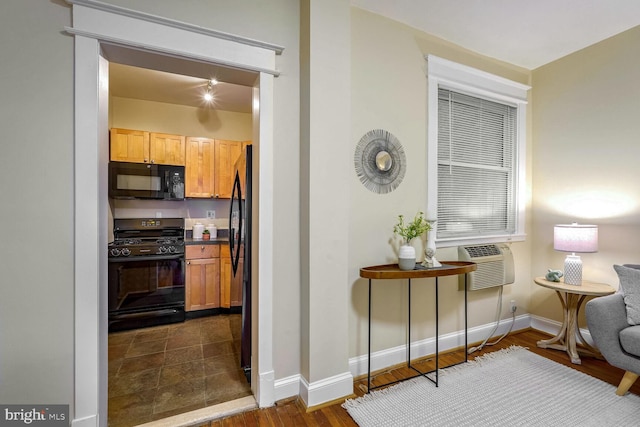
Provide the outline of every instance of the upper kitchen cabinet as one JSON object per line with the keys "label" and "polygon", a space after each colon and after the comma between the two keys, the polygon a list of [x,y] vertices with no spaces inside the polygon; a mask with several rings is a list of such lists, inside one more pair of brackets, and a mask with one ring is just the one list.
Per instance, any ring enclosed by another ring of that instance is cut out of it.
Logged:
{"label": "upper kitchen cabinet", "polygon": [[112,128],[110,132],[110,159],[114,161],[161,164],[181,166],[185,165],[185,136],[157,133],[135,130]]}
{"label": "upper kitchen cabinet", "polygon": [[233,179],[234,166],[248,142],[186,137],[186,197],[197,198],[231,198]]}
{"label": "upper kitchen cabinet", "polygon": [[110,131],[110,160],[115,161],[142,163],[148,162],[149,156],[149,132],[144,131],[113,128]]}
{"label": "upper kitchen cabinet", "polygon": [[185,164],[185,137],[180,135],[175,135],[160,133],[150,133],[149,153],[150,161],[151,163],[171,165],[184,166]]}
{"label": "upper kitchen cabinet", "polygon": [[216,197],[223,198],[231,198],[233,183],[233,178],[234,166],[244,149],[246,143],[239,141],[216,140],[215,167],[216,180],[215,184],[216,192]]}
{"label": "upper kitchen cabinet", "polygon": [[186,142],[185,197],[200,198],[208,198],[215,197],[215,166],[214,162],[215,156],[215,140],[204,138],[187,137]]}

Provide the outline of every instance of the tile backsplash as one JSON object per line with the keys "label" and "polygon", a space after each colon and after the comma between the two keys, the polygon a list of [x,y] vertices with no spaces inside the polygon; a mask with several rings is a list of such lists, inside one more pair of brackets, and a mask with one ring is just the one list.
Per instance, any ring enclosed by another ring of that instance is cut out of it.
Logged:
{"label": "tile backsplash", "polygon": [[194,224],[198,222],[206,226],[209,224],[214,224],[218,230],[224,229],[228,229],[228,218],[217,218],[213,219],[205,218],[185,218],[185,230],[192,230]]}

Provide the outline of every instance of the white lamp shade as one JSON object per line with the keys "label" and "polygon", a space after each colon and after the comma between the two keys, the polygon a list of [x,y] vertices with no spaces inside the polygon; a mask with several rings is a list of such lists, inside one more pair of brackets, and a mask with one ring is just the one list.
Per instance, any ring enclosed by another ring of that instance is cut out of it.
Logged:
{"label": "white lamp shade", "polygon": [[566,225],[554,225],[554,249],[559,251],[583,253],[593,252],[597,252],[598,248],[598,229],[597,225],[568,224]]}

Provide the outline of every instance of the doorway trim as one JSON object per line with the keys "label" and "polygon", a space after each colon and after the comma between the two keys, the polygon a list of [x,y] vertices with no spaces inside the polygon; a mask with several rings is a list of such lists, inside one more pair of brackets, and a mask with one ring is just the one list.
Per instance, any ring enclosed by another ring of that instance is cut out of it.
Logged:
{"label": "doorway trim", "polygon": [[252,353],[253,391],[259,407],[273,406],[275,400],[273,361],[273,316],[272,301],[273,279],[273,253],[266,249],[273,247],[273,168],[274,77],[278,75],[275,65],[275,56],[283,51],[281,47],[91,0],[67,0],[72,6],[73,26],[64,29],[75,36],[74,158],[74,234],[74,389],[72,426],[107,426],[107,262],[105,249],[108,242],[107,164],[108,158],[108,63],[101,53],[103,44],[116,45],[189,61],[219,65],[258,73],[254,88],[254,137],[258,175],[254,175],[255,193],[258,204],[256,234],[258,262],[253,264],[253,295],[257,296],[252,309],[254,324],[252,341],[256,344]]}

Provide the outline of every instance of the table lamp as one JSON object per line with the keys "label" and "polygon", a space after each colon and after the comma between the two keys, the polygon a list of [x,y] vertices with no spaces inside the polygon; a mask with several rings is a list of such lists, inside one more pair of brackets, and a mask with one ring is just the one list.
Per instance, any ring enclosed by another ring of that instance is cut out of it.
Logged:
{"label": "table lamp", "polygon": [[582,281],[582,262],[580,256],[575,253],[584,253],[597,252],[598,246],[598,230],[597,225],[585,225],[575,223],[571,224],[554,225],[554,249],[560,251],[571,252],[571,255],[567,255],[564,265],[564,283],[572,285],[581,285]]}

